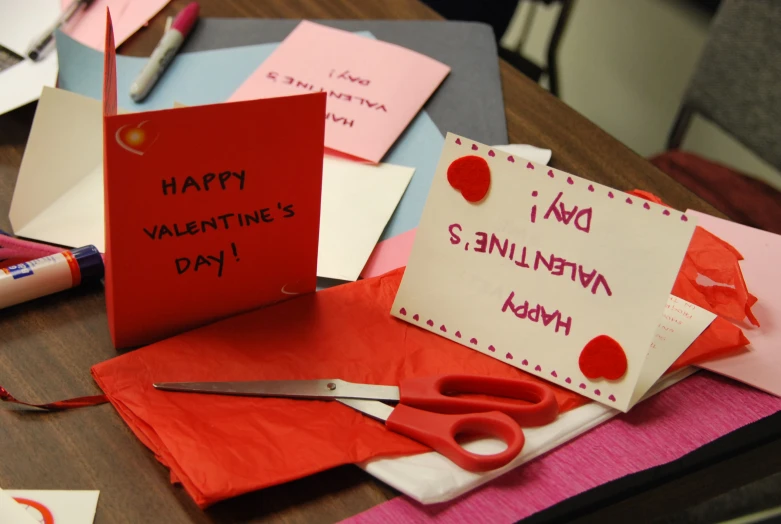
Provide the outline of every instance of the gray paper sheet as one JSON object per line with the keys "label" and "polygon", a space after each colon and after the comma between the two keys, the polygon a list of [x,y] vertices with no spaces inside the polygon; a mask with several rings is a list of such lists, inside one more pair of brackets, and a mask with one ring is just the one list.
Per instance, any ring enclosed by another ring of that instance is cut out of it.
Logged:
{"label": "gray paper sheet", "polygon": [[[375,21],[353,20],[315,20],[319,23],[349,31],[369,31],[378,39],[406,47],[431,57],[451,66],[451,73],[424,107],[443,135],[450,131],[487,144],[506,144],[508,140],[496,45],[491,27],[483,23],[448,21]],[[202,18],[183,47],[183,51],[198,51],[282,41],[300,20],[238,19]]]}

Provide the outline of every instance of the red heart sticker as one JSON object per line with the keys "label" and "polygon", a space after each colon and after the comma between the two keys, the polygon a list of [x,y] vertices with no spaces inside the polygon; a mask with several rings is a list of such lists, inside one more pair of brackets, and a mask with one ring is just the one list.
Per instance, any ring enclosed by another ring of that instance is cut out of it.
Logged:
{"label": "red heart sticker", "polygon": [[588,342],[581,352],[579,359],[579,367],[582,373],[587,377],[592,380],[604,377],[609,380],[617,380],[625,375],[627,368],[627,359],[624,351],[622,347],[617,341],[606,335],[599,335]]}
{"label": "red heart sticker", "polygon": [[459,158],[452,162],[448,168],[447,174],[447,178],[450,185],[461,193],[468,202],[475,203],[484,199],[488,191],[490,184],[490,170],[486,160],[478,156],[471,155]]}

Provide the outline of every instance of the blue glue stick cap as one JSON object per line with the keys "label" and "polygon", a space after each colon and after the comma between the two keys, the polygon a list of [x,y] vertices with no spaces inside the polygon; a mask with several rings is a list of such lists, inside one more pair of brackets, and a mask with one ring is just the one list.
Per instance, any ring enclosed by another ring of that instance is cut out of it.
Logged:
{"label": "blue glue stick cap", "polygon": [[103,259],[101,254],[93,244],[86,246],[71,250],[71,252],[78,264],[80,269],[82,282],[89,280],[96,280],[102,278],[104,274],[104,268]]}

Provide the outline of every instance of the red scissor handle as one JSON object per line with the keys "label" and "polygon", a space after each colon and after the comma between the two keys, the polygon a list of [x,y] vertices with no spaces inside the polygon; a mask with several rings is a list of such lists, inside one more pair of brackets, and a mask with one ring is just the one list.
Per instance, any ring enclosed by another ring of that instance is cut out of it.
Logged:
{"label": "red scissor handle", "polygon": [[[398,404],[386,421],[386,426],[391,430],[409,437],[430,447],[467,471],[482,472],[499,468],[507,464],[520,454],[526,439],[520,427],[511,417],[499,412],[474,413],[458,415],[434,413]],[[480,455],[464,449],[456,440],[456,436],[461,433],[466,433],[498,438],[507,443],[507,448],[499,453],[491,455]]]}
{"label": "red scissor handle", "polygon": [[[399,383],[400,403],[428,411],[440,413],[474,413],[496,411],[507,414],[522,426],[541,426],[551,422],[558,416],[558,405],[552,389],[536,382],[523,380],[469,375],[444,375],[440,376],[405,379]],[[460,394],[482,394],[500,398],[483,399],[479,398],[459,397]]]}

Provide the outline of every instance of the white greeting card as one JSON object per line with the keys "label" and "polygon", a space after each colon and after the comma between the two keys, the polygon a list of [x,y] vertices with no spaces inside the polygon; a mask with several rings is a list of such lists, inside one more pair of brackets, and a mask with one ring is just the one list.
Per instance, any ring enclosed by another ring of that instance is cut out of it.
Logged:
{"label": "white greeting card", "polygon": [[[624,412],[641,397],[685,348],[676,343],[674,352],[651,347],[670,298],[670,292],[694,229],[694,221],[685,214],[555,169],[549,168],[449,133],[434,178],[405,274],[391,314]],[[714,317],[700,309],[687,324],[692,342]]]}

